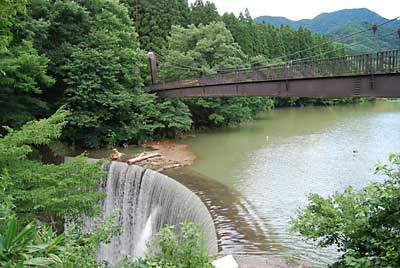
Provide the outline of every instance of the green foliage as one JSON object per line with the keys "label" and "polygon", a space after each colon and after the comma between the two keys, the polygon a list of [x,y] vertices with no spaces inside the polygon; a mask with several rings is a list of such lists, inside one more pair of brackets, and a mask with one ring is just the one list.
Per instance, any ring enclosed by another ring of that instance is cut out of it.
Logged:
{"label": "green foliage", "polygon": [[131,268],[209,268],[213,267],[210,262],[208,255],[205,248],[204,239],[201,234],[199,228],[196,224],[185,222],[181,224],[181,236],[179,240],[175,234],[173,226],[168,226],[161,229],[154,240],[148,245],[150,252],[145,258],[127,266]]}
{"label": "green foliage", "polygon": [[[168,47],[163,52],[163,61],[160,65],[160,75],[161,79],[173,79],[186,78],[206,74],[214,74],[216,69],[242,66],[246,66],[246,56],[241,50],[237,43],[234,43],[232,35],[221,21],[207,25],[200,25],[197,27],[191,24],[187,29],[176,25],[172,29],[171,34],[168,38]],[[237,97],[225,98],[211,97],[209,98],[195,98],[182,100],[188,105],[191,112],[195,127],[205,127],[226,125],[252,119],[258,112],[268,109],[272,107],[272,102],[267,98],[245,97]],[[185,68],[174,68],[173,65],[189,66]]]}
{"label": "green foliage", "polygon": [[[296,21],[292,21],[282,17],[276,17],[264,16],[256,18],[255,21],[259,23],[265,22],[277,26],[283,25],[287,25],[291,27],[296,29],[302,27],[309,29],[313,32],[317,33],[324,34],[328,32],[332,29],[336,27],[350,23],[359,22],[368,22],[370,27],[373,23],[379,24],[387,21],[387,19],[382,17],[376,13],[368,9],[364,8],[357,8],[353,9],[345,9],[329,13],[323,13],[319,15],[313,19],[309,20],[308,19]],[[396,30],[400,24],[398,21],[395,21],[389,25],[393,30]]]}
{"label": "green foliage", "polygon": [[[54,83],[54,80],[46,74],[48,61],[46,57],[39,54],[32,44],[32,39],[27,35],[20,34],[23,24],[20,18],[24,12],[25,1],[7,1],[0,2],[0,15],[1,19],[0,26],[0,100],[0,125],[6,125],[18,127],[27,121],[34,119],[35,116],[46,110],[47,104],[38,98],[42,92],[41,88],[49,86]],[[4,33],[5,28],[9,29]]]}
{"label": "green foliage", "polygon": [[105,267],[112,267],[109,265],[97,260],[96,251],[99,246],[103,243],[108,243],[111,237],[119,233],[119,227],[114,222],[114,214],[98,225],[98,227],[89,233],[84,233],[78,225],[74,223],[69,223],[64,234],[58,235],[50,228],[46,226],[41,226],[37,227],[31,223],[19,230],[14,216],[8,221],[8,225],[4,232],[0,229],[0,267],[11,268],[47,267],[68,268],[73,268],[78,267],[82,268]]}
{"label": "green foliage", "polygon": [[296,218],[292,220],[293,228],[308,239],[316,241],[322,247],[336,245],[343,254],[334,267],[353,267],[357,268],[378,267],[398,267],[400,260],[400,163],[400,155],[391,154],[389,158],[390,165],[377,164],[376,172],[388,178],[382,183],[371,183],[360,191],[356,191],[350,187],[343,192],[324,198],[316,194],[310,194],[309,199],[309,204],[306,208],[299,210]]}
{"label": "green foliage", "polygon": [[122,2],[128,6],[130,15],[135,24],[139,37],[141,48],[147,51],[157,51],[165,46],[166,38],[170,32],[172,26],[177,25],[186,26],[189,22],[189,8],[187,0],[123,0]]}
{"label": "green foliage", "polygon": [[[255,23],[247,10],[237,18],[232,14],[219,15],[213,2],[198,0],[189,7],[187,0],[124,0],[120,2],[104,0],[86,1],[73,1],[29,0],[24,10],[25,3],[20,1],[1,3],[10,15],[4,14],[8,40],[0,51],[0,125],[7,125],[17,129],[25,122],[49,115],[65,104],[71,112],[61,140],[87,148],[118,145],[124,143],[141,143],[151,138],[174,137],[192,128],[192,124],[196,127],[209,127],[222,126],[252,119],[258,112],[277,106],[323,105],[343,102],[323,99],[303,99],[295,98],[271,101],[267,98],[213,98],[178,100],[161,100],[143,91],[144,81],[148,81],[148,61],[143,50],[156,50],[160,64],[160,80],[185,78],[216,73],[216,69],[236,68],[278,63],[309,56],[330,57],[344,54],[343,49],[319,35],[314,35],[303,28],[293,30],[288,27],[278,27]],[[313,46],[317,48],[297,54],[293,53]]]}
{"label": "green foliage", "polygon": [[[99,147],[107,144],[111,146],[125,142],[140,143],[154,136],[164,136],[190,129],[191,120],[185,105],[181,104],[167,108],[163,101],[158,103],[155,96],[143,92],[143,80],[140,72],[146,69],[147,59],[144,52],[139,49],[137,36],[126,7],[118,2],[102,0],[90,1],[66,1],[30,0],[26,14],[20,18],[18,36],[20,40],[31,35],[36,47],[49,58],[49,73],[55,80],[54,85],[48,88],[41,84],[43,98],[49,105],[51,110],[55,110],[60,104],[66,105],[71,112],[62,139],[67,142],[77,144],[82,147]],[[13,105],[19,112],[10,114],[23,122],[29,118],[23,116],[21,107]],[[33,106],[18,100],[19,105],[31,112]]]}
{"label": "green foliage", "polygon": [[284,107],[291,106],[295,107],[302,106],[317,106],[332,105],[351,104],[360,103],[365,101],[367,99],[363,98],[340,98],[336,99],[332,98],[314,98],[310,97],[306,98],[293,97],[290,97],[286,98],[275,98],[274,101],[275,107]]}
{"label": "green foliage", "polygon": [[269,59],[286,61],[310,57],[323,58],[327,58],[344,55],[344,50],[339,46],[331,42],[325,37],[321,35],[315,34],[305,28],[300,27],[297,29],[293,29],[288,26],[283,26],[277,27],[270,24],[259,23],[255,23],[248,12],[242,14],[237,18],[232,14],[225,13],[222,18],[225,23],[227,28],[231,31],[235,41],[239,44],[242,49],[247,55],[254,56],[261,55]]}
{"label": "green foliage", "polygon": [[44,164],[30,156],[36,146],[49,144],[53,140],[60,137],[62,128],[66,125],[65,119],[70,113],[65,110],[60,110],[49,118],[30,122],[21,127],[19,131],[8,129],[9,133],[0,139],[0,186],[0,197],[5,199],[1,203],[6,202],[11,204],[5,207],[14,211],[22,223],[26,224],[34,218],[52,222],[60,220],[64,217],[75,218],[83,214],[92,215],[97,212],[97,205],[105,194],[96,192],[96,186],[105,174],[100,169],[99,164],[88,164],[86,158],[81,156],[61,165]]}
{"label": "green foliage", "polygon": [[203,2],[203,0],[196,0],[190,7],[190,23],[195,25],[197,26],[201,24],[206,25],[215,22],[221,21],[221,18],[214,3],[213,3],[209,1]]}
{"label": "green foliage", "polygon": [[162,137],[167,137],[172,138],[176,137],[179,133],[190,130],[193,122],[191,116],[192,116],[188,107],[185,103],[177,99],[163,99],[158,104],[158,108],[160,112],[159,116],[157,120],[163,127],[157,130],[157,133]]}
{"label": "green foliage", "polygon": [[119,234],[120,228],[119,226],[115,224],[115,213],[102,222],[93,230],[89,233],[84,233],[78,225],[74,223],[69,223],[65,233],[65,242],[63,246],[63,250],[60,256],[61,263],[57,263],[56,268],[93,268],[112,267],[104,262],[99,261],[96,255],[96,251],[99,246],[104,243],[105,244],[109,242],[112,236]]}
{"label": "green foliage", "polygon": [[[290,60],[303,59],[312,57],[317,58],[329,58],[344,55],[344,48],[340,45],[331,42],[325,37],[321,35],[311,33],[311,31],[301,27],[293,29],[288,26],[275,27],[270,24],[260,23],[255,23],[246,9],[245,14],[240,14],[238,18],[231,14],[225,13],[222,18],[227,27],[231,32],[234,39],[245,53],[250,56],[250,66],[257,66],[275,64],[289,61]],[[304,98],[291,97],[287,98],[274,99],[274,107],[291,106],[316,105],[327,105],[345,103],[354,103],[358,101],[357,99],[334,99]]]}
{"label": "green foliage", "polygon": [[48,86],[54,83],[54,80],[46,74],[47,66],[47,60],[45,57],[38,55],[37,51],[32,47],[32,43],[27,41],[22,41],[22,43],[13,45],[6,51],[0,54],[0,69],[2,72],[0,75],[0,86],[1,90],[0,95],[0,123],[17,127],[30,120],[34,119],[34,116],[39,114],[47,107],[46,103],[39,99],[38,96],[42,91],[39,86]]}
{"label": "green foliage", "polygon": [[60,245],[65,237],[62,235],[57,236],[50,228],[43,226],[38,229],[34,224],[28,224],[20,230],[18,230],[16,217],[12,217],[7,221],[8,225],[6,229],[0,229],[0,263],[1,267],[9,268],[38,267],[46,267],[62,262],[58,256],[61,250]]}
{"label": "green foliage", "polygon": [[0,168],[3,169],[16,164],[17,161],[26,159],[27,155],[33,150],[31,145],[43,145],[47,144],[52,140],[60,137],[62,128],[66,125],[65,119],[69,112],[63,109],[61,109],[49,118],[36,121],[28,122],[17,131],[7,127],[8,134],[0,139]]}
{"label": "green foliage", "polygon": [[[170,36],[168,38],[168,47],[162,51],[162,62],[160,66],[160,79],[174,79],[185,78],[202,74],[210,74],[215,73],[214,69],[244,66],[246,57],[240,48],[238,44],[234,42],[232,35],[222,22],[219,22],[206,25],[197,26],[191,25],[186,28],[178,26],[173,26]],[[188,66],[193,69],[184,70],[180,69],[174,69],[169,63],[175,63],[184,66]]]}
{"label": "green foliage", "polygon": [[[343,44],[351,46],[345,50],[348,54],[373,53],[381,51],[386,50],[398,49],[399,39],[396,35],[389,35],[394,31],[391,28],[384,26],[378,28],[378,30],[375,35],[370,31],[365,32],[361,34],[351,36],[341,41]],[[326,33],[326,36],[331,39],[336,39],[342,36],[347,36],[353,33],[363,31],[371,27],[370,23],[366,21],[362,21],[360,22],[354,22],[338,26],[331,29]]]}
{"label": "green foliage", "polygon": [[[285,18],[279,17],[262,16],[255,19],[257,23],[267,23],[275,26],[286,25],[294,29],[302,27],[310,30],[311,32],[325,35],[332,40],[354,33],[370,29],[373,24],[380,24],[388,21],[376,13],[364,8],[358,9],[345,9],[330,13],[323,13],[311,20],[305,19],[306,20],[293,21]],[[382,37],[386,34],[398,29],[400,25],[400,21],[394,21],[389,24],[379,27],[377,35],[373,35],[372,31],[368,31],[340,40],[341,43],[348,45],[360,43],[346,50],[349,54],[355,54],[373,52],[398,48],[398,39],[393,36]]]}
{"label": "green foliage", "polygon": [[127,268],[210,268],[212,267],[206,251],[203,238],[197,225],[190,223],[182,223],[180,227],[181,231],[179,238],[176,235],[172,226],[164,227],[148,245],[149,252],[144,259],[140,259],[133,262],[127,258],[119,263],[112,265],[98,260],[96,254],[97,248],[102,244],[107,244],[114,235],[118,235],[120,231],[120,227],[115,224],[115,214],[109,217],[95,228],[91,233],[83,233],[78,225],[72,223],[68,224],[66,231],[61,253],[57,255],[61,261],[56,264],[55,268],[73,268],[77,267],[84,268],[91,268],[95,267],[100,268],[116,267]]}
{"label": "green foliage", "polygon": [[72,143],[77,143],[85,147],[98,147],[108,142],[112,131],[115,135],[113,142],[118,143],[125,141],[142,141],[153,134],[154,130],[161,126],[156,121],[158,111],[155,105],[153,96],[146,94],[142,91],[142,81],[139,72],[145,60],[144,54],[139,50],[136,34],[126,8],[121,4],[115,1],[96,0],[98,1],[66,1],[43,4],[41,10],[34,6],[30,6],[30,15],[35,21],[47,20],[47,34],[42,41],[42,51],[47,54],[51,61],[51,74],[58,80],[52,89],[53,93],[49,95],[49,89],[45,94],[48,101],[62,102],[71,110],[71,114],[68,118],[69,123],[64,132],[63,138]]}
{"label": "green foliage", "polygon": [[14,201],[13,197],[8,194],[8,190],[12,185],[12,183],[9,176],[7,171],[4,171],[3,174],[0,174],[0,226],[0,230],[1,230],[6,226],[8,221],[13,214],[14,205],[13,202]]}
{"label": "green foliage", "polygon": [[[53,111],[61,104],[67,104],[72,112],[68,119],[70,123],[64,133],[63,139],[73,143],[77,143],[84,147],[97,147],[110,142],[110,136],[114,145],[125,141],[141,142],[152,136],[162,136],[166,133],[177,133],[190,128],[190,119],[188,114],[180,125],[175,120],[167,121],[175,116],[167,113],[160,121],[160,112],[177,109],[179,113],[184,114],[185,110],[179,110],[182,105],[166,109],[164,104],[157,108],[155,97],[142,92],[142,80],[139,72],[144,69],[146,60],[143,52],[138,49],[137,38],[125,8],[116,2],[108,1],[93,1],[89,2],[30,0],[26,12],[22,12],[14,19],[13,26],[14,38],[9,50],[1,51],[0,100],[0,125],[5,124],[17,128],[25,122],[41,116],[48,111],[48,105]],[[36,49],[47,55],[50,61],[44,56],[39,54]],[[47,75],[47,65],[49,65],[49,73],[54,79]]]}
{"label": "green foliage", "polygon": [[[3,0],[1,1],[0,2],[0,19],[1,17],[0,24],[0,53],[7,49],[6,48],[8,44],[12,38],[12,35],[10,31],[13,21],[13,18],[16,16],[17,12],[23,10],[24,6],[25,6],[26,2],[25,0]],[[1,71],[2,70],[0,66],[0,73]]]}

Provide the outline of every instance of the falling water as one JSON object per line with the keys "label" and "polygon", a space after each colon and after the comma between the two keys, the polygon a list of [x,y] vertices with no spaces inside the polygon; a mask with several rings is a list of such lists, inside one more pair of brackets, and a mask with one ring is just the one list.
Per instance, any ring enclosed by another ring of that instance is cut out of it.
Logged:
{"label": "falling water", "polygon": [[[172,179],[157,172],[137,166],[130,166],[124,163],[116,162],[112,162],[107,166],[109,170],[107,179],[101,186],[101,191],[107,192],[107,196],[103,203],[103,215],[106,216],[117,210],[120,212],[117,220],[121,227],[121,234],[113,238],[110,243],[101,247],[98,252],[99,258],[106,261],[113,263],[126,256],[131,259],[144,256],[146,252],[146,243],[151,240],[152,236],[160,230],[163,226],[170,225],[178,226],[182,221],[188,221],[197,223],[204,235],[206,248],[210,255],[217,255],[217,244],[215,228],[211,217],[206,207],[196,195],[184,186]],[[92,220],[88,225],[93,225],[96,220]]]}

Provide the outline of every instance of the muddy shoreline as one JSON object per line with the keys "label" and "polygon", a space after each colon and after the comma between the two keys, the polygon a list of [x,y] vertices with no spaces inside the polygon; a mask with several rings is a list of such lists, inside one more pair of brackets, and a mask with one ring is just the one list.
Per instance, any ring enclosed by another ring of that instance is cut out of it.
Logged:
{"label": "muddy shoreline", "polygon": [[160,172],[165,170],[183,167],[192,165],[196,158],[196,156],[193,152],[189,150],[187,144],[183,144],[168,140],[162,141],[154,141],[146,143],[142,147],[143,149],[133,154],[126,151],[122,148],[115,148],[109,151],[110,153],[108,157],[109,160],[125,162],[129,164],[134,164]]}

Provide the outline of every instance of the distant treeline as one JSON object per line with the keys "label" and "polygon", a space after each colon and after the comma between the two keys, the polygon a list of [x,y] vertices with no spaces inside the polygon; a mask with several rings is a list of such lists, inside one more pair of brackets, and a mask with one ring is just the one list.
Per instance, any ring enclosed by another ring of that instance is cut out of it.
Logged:
{"label": "distant treeline", "polygon": [[106,144],[115,145],[123,142],[138,143],[155,138],[172,137],[195,128],[217,127],[252,119],[261,111],[278,106],[321,105],[357,101],[352,99],[334,100],[307,98],[295,98],[279,99],[252,97],[178,99],[160,99],[144,91],[144,84],[149,82],[149,69],[145,51],[154,50],[158,56],[160,79],[171,79],[213,73],[218,69],[244,67],[278,63],[295,59],[311,57],[331,57],[344,55],[344,48],[320,35],[313,34],[304,28],[293,30],[288,27],[276,27],[266,24],[256,24],[247,11],[237,17],[232,14],[219,15],[213,3],[199,0],[190,6],[186,0],[74,0],[59,1],[47,0],[19,0],[0,2],[0,89],[0,125],[18,128],[27,121],[48,116],[62,106],[69,110],[68,121],[61,140],[85,147],[99,147]]}

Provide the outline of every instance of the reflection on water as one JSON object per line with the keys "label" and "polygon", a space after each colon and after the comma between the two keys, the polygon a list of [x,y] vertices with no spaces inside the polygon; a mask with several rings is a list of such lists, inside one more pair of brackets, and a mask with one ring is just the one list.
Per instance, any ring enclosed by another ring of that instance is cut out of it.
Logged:
{"label": "reflection on water", "polygon": [[[220,233],[220,246],[223,252],[234,253],[284,255],[294,255],[318,263],[327,263],[332,261],[336,255],[335,249],[322,250],[304,242],[296,235],[288,231],[290,217],[294,215],[297,208],[307,204],[306,195],[312,191],[325,196],[344,189],[348,184],[360,189],[370,181],[382,179],[373,174],[374,163],[379,160],[384,162],[390,152],[400,151],[400,102],[378,102],[358,105],[280,109],[263,114],[259,120],[237,127],[218,130],[198,135],[184,140],[197,155],[198,159],[189,171],[183,170],[183,174],[171,174],[202,196],[211,209]],[[250,222],[257,222],[255,229]]]}
{"label": "reflection on water", "polygon": [[[218,242],[218,248],[220,255],[235,254],[284,256],[292,255],[316,263],[327,263],[337,256],[332,250],[333,249],[316,251],[314,246],[301,243],[298,237],[291,237],[283,233],[270,224],[267,219],[261,217],[260,214],[251,202],[239,192],[219,182],[215,179],[196,172],[189,168],[175,169],[162,172],[175,179],[196,193],[206,205],[212,216],[216,227]],[[292,252],[290,246],[294,242],[300,244],[295,247],[301,252]]]}
{"label": "reflection on water", "polygon": [[190,189],[198,195],[206,205],[210,212],[214,220],[216,227],[220,254],[222,255],[235,253],[240,254],[252,253],[253,254],[262,254],[266,252],[282,252],[284,245],[278,244],[274,241],[274,229],[263,219],[261,219],[255,211],[253,206],[240,193],[213,179],[193,171],[189,168],[184,168],[175,170],[168,170],[163,173],[172,177]]}

